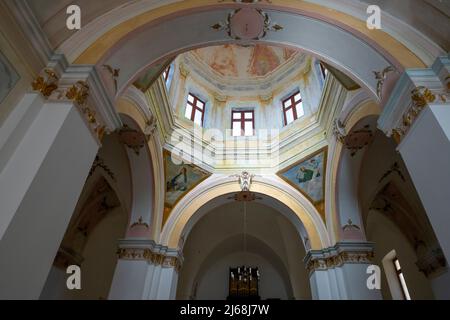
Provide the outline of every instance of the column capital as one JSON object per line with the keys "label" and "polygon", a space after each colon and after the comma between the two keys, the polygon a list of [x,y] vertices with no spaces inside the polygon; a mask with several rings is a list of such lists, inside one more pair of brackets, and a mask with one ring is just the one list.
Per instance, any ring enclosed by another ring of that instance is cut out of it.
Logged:
{"label": "column capital", "polygon": [[431,104],[450,104],[450,60],[449,56],[438,57],[432,67],[424,69],[410,69],[405,71],[398,81],[378,121],[378,127],[389,137],[393,137],[397,143],[400,143],[414,123],[424,108]]}
{"label": "column capital", "polygon": [[368,242],[338,242],[335,246],[319,250],[310,250],[305,257],[304,260],[308,273],[311,273],[317,270],[326,270],[335,268],[347,264],[371,264],[374,256],[374,243]]}
{"label": "column capital", "polygon": [[48,101],[64,102],[65,101],[74,103],[81,114],[87,125],[101,143],[104,133],[109,133],[114,131],[122,126],[120,118],[116,110],[114,99],[107,90],[97,71],[96,67],[92,65],[69,65],[64,55],[58,54],[54,54],[47,65],[31,84],[33,91],[38,92]]}
{"label": "column capital", "polygon": [[176,249],[172,249],[166,246],[161,245],[152,240],[142,239],[125,239],[119,240],[118,247],[118,258],[124,260],[130,260],[147,261],[152,264],[161,266],[164,268],[174,268],[178,273],[181,268],[183,261],[182,251]]}

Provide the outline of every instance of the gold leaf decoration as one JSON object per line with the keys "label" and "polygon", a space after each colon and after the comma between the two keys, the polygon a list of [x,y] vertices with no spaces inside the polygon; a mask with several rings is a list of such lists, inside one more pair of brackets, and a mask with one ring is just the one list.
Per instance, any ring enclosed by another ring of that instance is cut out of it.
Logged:
{"label": "gold leaf decoration", "polygon": [[58,78],[55,72],[49,69],[45,69],[44,71],[46,75],[45,77],[43,76],[38,76],[32,83],[32,89],[39,92],[46,98],[47,98],[58,88],[57,81],[58,83]]}

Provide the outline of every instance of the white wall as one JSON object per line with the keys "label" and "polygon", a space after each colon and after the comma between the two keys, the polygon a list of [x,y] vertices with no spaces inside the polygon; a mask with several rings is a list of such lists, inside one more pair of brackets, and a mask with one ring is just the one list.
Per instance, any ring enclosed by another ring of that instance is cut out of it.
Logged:
{"label": "white wall", "polygon": [[[395,249],[403,271],[406,283],[408,287],[410,295],[413,300],[426,299],[434,299],[430,282],[415,264],[417,257],[415,252],[408,240],[402,233],[398,227],[390,220],[381,213],[375,210],[371,210],[367,222],[367,236],[369,241],[375,242],[375,264],[382,266],[382,259],[391,251]],[[381,289],[384,299],[392,299],[391,293],[383,269],[382,272],[382,285]]]}
{"label": "white wall", "polygon": [[[215,277],[214,283],[221,283],[217,290],[213,288],[215,297],[223,296],[223,286],[228,287],[228,279],[224,278],[221,270],[226,270],[226,275],[229,267],[234,267],[252,262],[252,260],[244,261],[237,258],[243,258],[242,254],[244,250],[243,239],[243,203],[234,202],[221,206],[208,213],[198,221],[188,236],[183,249],[184,263],[181,271],[178,285],[177,298],[186,299],[191,297],[197,282],[201,283],[204,276]],[[311,292],[309,286],[309,281],[303,261],[305,250],[299,235],[297,231],[283,215],[273,209],[259,203],[253,202],[247,204],[247,249],[248,259],[258,257],[255,263],[262,263],[271,275],[276,271],[281,282],[277,280],[279,288],[284,288],[285,294],[277,298],[311,299]],[[218,270],[212,272],[217,266]],[[258,264],[253,267],[260,267]],[[275,292],[267,292],[271,294]]]}
{"label": "white wall", "polygon": [[228,292],[229,268],[234,267],[241,266],[245,260],[245,266],[258,266],[261,275],[261,279],[259,285],[259,293],[262,299],[272,298],[285,300],[290,298],[289,293],[290,290],[285,285],[281,275],[279,273],[267,259],[262,256],[252,253],[236,252],[222,258],[215,263],[203,274],[199,280],[196,295],[196,299],[201,300],[222,300],[226,299]]}

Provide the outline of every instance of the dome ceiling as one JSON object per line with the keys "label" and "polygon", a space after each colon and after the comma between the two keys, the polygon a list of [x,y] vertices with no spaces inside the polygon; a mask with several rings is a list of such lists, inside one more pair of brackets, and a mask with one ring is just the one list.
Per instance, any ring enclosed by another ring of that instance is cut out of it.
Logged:
{"label": "dome ceiling", "polygon": [[191,51],[191,54],[200,61],[215,74],[228,80],[236,80],[240,81],[260,79],[274,73],[284,65],[293,59],[299,52],[291,49],[257,44],[257,45],[244,46],[229,44],[225,45],[202,48]]}

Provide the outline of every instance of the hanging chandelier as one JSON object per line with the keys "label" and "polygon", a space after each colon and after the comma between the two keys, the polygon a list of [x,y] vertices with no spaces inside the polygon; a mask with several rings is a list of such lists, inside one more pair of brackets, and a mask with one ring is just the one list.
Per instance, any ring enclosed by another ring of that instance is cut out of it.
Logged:
{"label": "hanging chandelier", "polygon": [[[229,294],[228,299],[260,299],[259,292],[259,287],[260,273],[258,267],[239,266],[241,267],[230,268],[229,273]],[[243,203],[243,244],[244,258],[247,253],[247,202],[257,199],[256,195],[250,191],[251,182],[254,175],[248,173],[248,172],[244,172],[239,176],[239,182],[241,186],[241,192],[237,193],[234,197],[235,200]]]}

